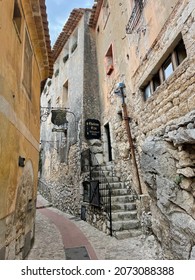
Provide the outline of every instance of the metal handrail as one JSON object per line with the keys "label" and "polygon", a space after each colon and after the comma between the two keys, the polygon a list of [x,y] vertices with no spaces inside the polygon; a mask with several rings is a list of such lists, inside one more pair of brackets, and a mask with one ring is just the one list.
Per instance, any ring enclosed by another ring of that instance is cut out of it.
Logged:
{"label": "metal handrail", "polygon": [[89,176],[90,180],[91,181],[97,178],[98,177],[100,185],[99,192],[100,190],[100,197],[101,201],[100,202],[102,206],[106,213],[107,213],[110,225],[110,234],[112,237],[112,211],[111,198],[112,192],[111,187],[103,170],[96,157],[91,151],[92,150],[88,149],[84,151],[83,150],[82,155],[85,155],[85,162],[82,163],[82,171],[89,172]]}

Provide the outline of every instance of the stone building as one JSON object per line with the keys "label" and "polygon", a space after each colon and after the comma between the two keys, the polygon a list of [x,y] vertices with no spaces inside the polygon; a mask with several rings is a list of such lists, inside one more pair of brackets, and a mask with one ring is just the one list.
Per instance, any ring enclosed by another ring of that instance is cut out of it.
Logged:
{"label": "stone building", "polygon": [[[111,155],[104,152],[105,158],[114,162],[114,169],[121,174],[121,178],[129,181],[131,186],[138,195],[137,205],[141,208],[145,206],[140,217],[141,222],[151,229],[161,244],[165,259],[185,259],[194,258],[195,245],[194,188],[195,177],[194,168],[195,121],[194,68],[194,34],[195,30],[194,15],[194,1],[162,1],[149,0],[145,1],[105,1],[100,1],[94,6],[90,24],[95,29],[98,60],[101,113],[101,122],[106,133],[103,133],[103,142],[105,147]],[[131,149],[131,160],[128,160],[129,154],[129,148],[124,125],[125,121],[121,120],[121,111],[124,120],[124,110],[120,99],[115,93],[121,96],[121,90],[115,91],[118,82],[123,82],[126,86],[124,90],[131,130],[141,188],[135,179],[133,155]],[[143,203],[148,195],[150,203],[150,209]],[[110,137],[108,137],[108,126],[109,124]]]}
{"label": "stone building", "polygon": [[[41,164],[39,189],[52,203],[60,209],[78,215],[81,208],[82,183],[81,170],[81,152],[83,148],[89,146],[85,139],[83,125],[87,119],[92,118],[99,119],[100,113],[98,103],[99,104],[96,54],[94,36],[94,32],[90,31],[88,24],[90,14],[90,10],[86,9],[74,9],[71,13],[53,48],[54,64],[54,73],[51,79],[48,80],[42,93],[41,100],[42,111],[41,138],[41,147],[40,160]],[[64,119],[64,123],[54,125],[55,121],[52,121],[55,113],[60,112]]]}
{"label": "stone building", "polygon": [[41,82],[47,79],[52,73],[52,66],[50,42],[48,28],[45,1],[30,0],[8,0],[6,1],[0,1],[0,37],[1,41],[0,50],[0,154],[1,161],[0,174],[0,259],[23,259],[28,254],[34,238],[34,225],[38,170],[39,153],[40,123],[40,102]]}
{"label": "stone building", "polygon": [[[78,149],[77,158],[69,151],[69,163],[64,166],[68,176],[72,176],[72,181],[63,198],[66,202],[66,211],[70,204],[66,199],[72,191],[72,185],[77,186],[77,196],[72,195],[71,204],[76,205],[79,213],[81,209],[81,217],[105,232],[114,234],[117,238],[123,238],[140,234],[140,226],[145,233],[153,233],[161,245],[165,259],[195,259],[195,234],[194,197],[195,171],[194,167],[195,153],[194,149],[195,141],[194,47],[195,26],[194,19],[195,8],[193,0],[174,0],[170,1],[156,0],[119,1],[99,0],[94,3],[86,28],[93,39],[93,58],[97,54],[97,74],[95,59],[92,65],[88,64],[87,74],[93,73],[88,84],[95,90],[84,91],[86,96],[80,95],[82,107],[80,122],[80,137],[85,132]],[[86,125],[88,119],[98,121],[92,122],[92,127]],[[56,171],[65,174],[61,170],[61,165],[56,165]],[[71,166],[75,158],[77,165],[76,170]],[[85,103],[88,99],[93,101],[94,96],[98,99],[94,102]],[[93,130],[97,125],[100,137]],[[44,160],[49,163],[50,152]],[[53,179],[59,173],[53,172]],[[92,111],[88,105],[93,103]],[[62,185],[58,194],[64,189]],[[88,131],[91,138],[87,136]],[[51,164],[49,168],[55,166]]]}

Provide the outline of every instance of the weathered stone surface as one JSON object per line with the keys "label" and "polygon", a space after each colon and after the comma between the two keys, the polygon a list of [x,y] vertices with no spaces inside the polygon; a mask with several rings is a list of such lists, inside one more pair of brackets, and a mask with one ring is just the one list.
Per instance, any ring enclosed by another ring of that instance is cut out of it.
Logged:
{"label": "weathered stone surface", "polygon": [[190,260],[195,260],[195,246],[193,246],[191,252],[190,256]]}
{"label": "weathered stone surface", "polygon": [[[141,158],[141,167],[144,180],[148,188],[149,193],[152,198],[151,207],[151,212],[152,230],[158,238],[161,243],[164,254],[168,259],[189,259],[191,250],[191,244],[194,243],[195,233],[195,204],[193,186],[194,171],[191,167],[194,166],[194,161],[190,155],[192,151],[191,147],[180,148],[177,158],[171,151],[177,151],[172,144],[162,140],[161,138],[153,136],[154,137],[148,137],[143,144],[143,152]],[[179,168],[182,161],[188,162],[190,167]]]}
{"label": "weathered stone surface", "polygon": [[194,177],[195,175],[195,174],[192,168],[188,167],[180,169],[177,170],[178,175],[179,174],[183,174],[182,175],[188,178]]}
{"label": "weathered stone surface", "polygon": [[170,140],[172,140],[175,145],[178,145],[186,143],[195,144],[195,129],[180,129],[180,132],[179,130],[177,131],[173,131],[168,133],[168,138],[169,136]]}
{"label": "weathered stone surface", "polygon": [[191,189],[191,184],[192,184],[191,180],[184,178],[181,180],[180,186],[181,188],[187,191],[190,191]]}

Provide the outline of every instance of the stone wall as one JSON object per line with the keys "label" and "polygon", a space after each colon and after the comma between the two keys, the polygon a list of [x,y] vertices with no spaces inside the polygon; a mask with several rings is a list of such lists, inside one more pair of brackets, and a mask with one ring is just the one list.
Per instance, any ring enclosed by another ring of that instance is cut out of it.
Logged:
{"label": "stone wall", "polygon": [[[140,172],[142,180],[142,186],[150,198],[150,208],[148,211],[150,218],[149,226],[161,243],[165,259],[194,259],[194,253],[195,239],[194,230],[195,223],[194,208],[194,182],[195,178],[194,167],[194,152],[195,134],[194,118],[195,98],[194,91],[195,87],[194,66],[194,52],[193,43],[191,39],[195,35],[194,6],[193,1],[178,1],[170,16],[155,41],[140,64],[133,76],[134,86],[134,92],[133,96],[134,108],[132,112],[133,119],[131,124],[132,128],[135,147],[140,159]],[[173,43],[177,37],[179,33],[182,37],[186,48],[187,58],[179,65],[168,79],[162,83],[152,95],[145,102],[141,87],[157,66],[157,69],[161,60],[171,52]]]}
{"label": "stone wall", "polygon": [[169,122],[162,136],[155,135],[146,138],[142,147],[141,162],[142,173],[144,180],[147,185],[149,194],[151,198],[152,226],[153,231],[161,243],[163,250],[165,259],[188,259],[192,258],[193,252],[195,245],[195,110],[176,121]]}
{"label": "stone wall", "polygon": [[[99,119],[100,110],[99,105],[98,89],[97,68],[96,54],[94,32],[88,28],[88,22],[90,11],[86,10],[83,16],[65,44],[54,65],[54,72],[58,73],[53,75],[50,85],[46,85],[41,98],[42,106],[46,106],[51,99],[51,107],[67,107],[71,113],[67,113],[68,129],[65,136],[61,133],[52,133],[51,115],[49,115],[46,121],[41,124],[41,135],[42,149],[41,153],[42,163],[42,171],[40,175],[40,192],[48,198],[55,207],[75,215],[80,215],[83,189],[82,188],[81,161],[81,152],[91,146],[98,148],[95,142],[85,139],[85,120],[89,118],[94,119]],[[72,54],[69,48],[77,35],[77,47]],[[69,53],[68,59],[64,62],[64,53]],[[68,85],[67,92],[63,92],[65,82]]]}
{"label": "stone wall", "polygon": [[24,259],[27,255],[33,243],[34,239],[34,226],[35,214],[36,200],[33,193],[34,177],[32,166],[32,162],[28,161],[25,166],[21,177],[18,186],[16,202],[15,212],[0,220],[0,238],[1,244],[5,244],[0,249],[0,259]]}
{"label": "stone wall", "polygon": [[76,215],[80,215],[80,192],[81,194],[80,185],[80,151],[77,145],[72,145],[69,151],[69,165],[63,163],[55,162],[55,165],[51,168],[50,173],[49,179],[46,180],[44,177],[40,177],[39,186],[39,190],[42,195],[51,202],[53,206],[65,212]]}

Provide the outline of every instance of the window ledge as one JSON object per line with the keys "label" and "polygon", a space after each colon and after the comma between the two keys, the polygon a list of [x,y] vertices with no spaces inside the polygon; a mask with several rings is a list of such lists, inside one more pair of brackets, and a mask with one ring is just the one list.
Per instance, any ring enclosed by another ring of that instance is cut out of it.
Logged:
{"label": "window ledge", "polygon": [[111,74],[114,70],[114,69],[113,65],[109,65],[107,68],[106,74],[108,75],[112,75]]}

